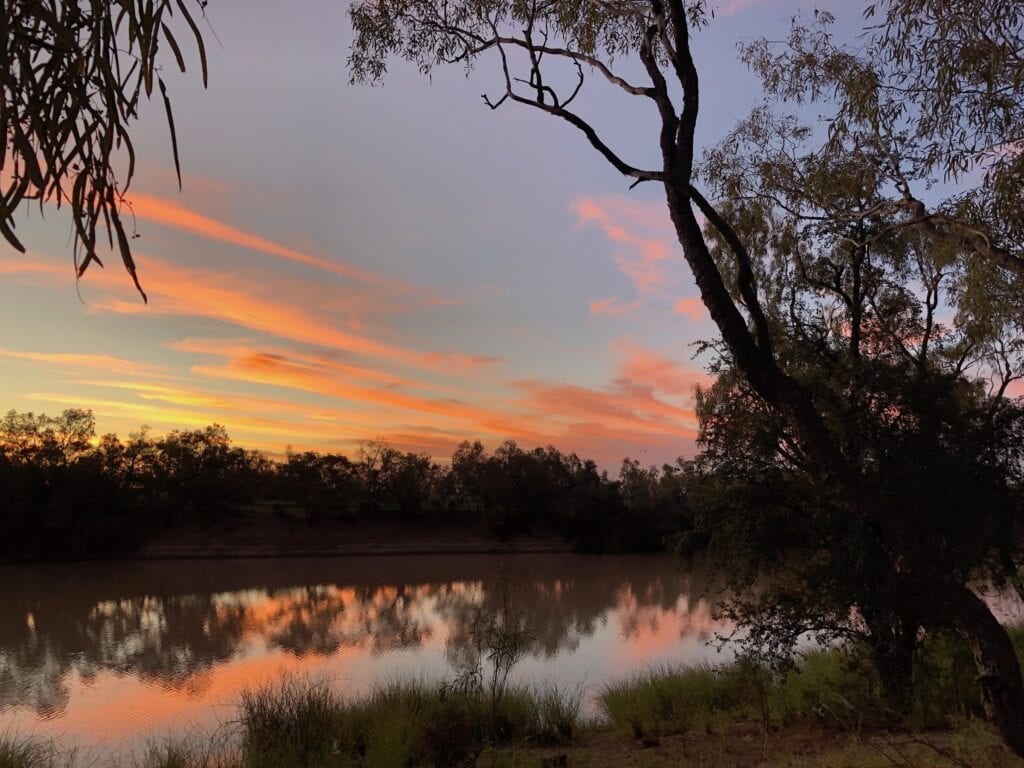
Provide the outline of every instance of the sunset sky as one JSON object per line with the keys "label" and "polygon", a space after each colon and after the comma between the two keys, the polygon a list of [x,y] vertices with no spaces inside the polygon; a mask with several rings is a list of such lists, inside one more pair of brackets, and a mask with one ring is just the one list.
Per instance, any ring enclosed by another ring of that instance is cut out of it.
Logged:
{"label": "sunset sky", "polygon": [[[715,335],[670,230],[664,204],[653,184],[632,191],[571,127],[524,108],[486,109],[479,94],[495,89],[493,62],[483,60],[468,81],[459,68],[436,71],[431,84],[410,66],[394,65],[384,87],[349,86],[345,63],[350,38],[344,1],[214,0],[207,11],[220,43],[209,34],[210,87],[203,91],[197,72],[167,72],[184,169],[184,191],[178,193],[162,106],[149,104],[136,131],[140,164],[130,195],[137,220],[136,258],[150,302],[144,305],[114,256],[75,286],[69,224],[64,212],[31,210],[18,225],[27,257],[5,246],[0,259],[0,409],[54,413],[69,407],[93,408],[99,432],[129,433],[145,423],[157,433],[221,422],[239,445],[279,454],[286,448],[352,451],[371,438],[445,459],[460,440],[480,438],[490,447],[509,437],[528,447],[550,443],[614,469],[626,454],[654,464],[694,452],[693,386],[705,378],[691,343]],[[781,38],[799,4],[788,0],[712,0],[717,16],[695,44],[703,80],[702,142],[714,142],[760,98],[755,79],[735,61],[735,42],[763,34]],[[651,163],[656,149],[653,107],[609,90],[594,77],[582,110],[634,164]],[[821,2],[857,25],[861,3]]]}

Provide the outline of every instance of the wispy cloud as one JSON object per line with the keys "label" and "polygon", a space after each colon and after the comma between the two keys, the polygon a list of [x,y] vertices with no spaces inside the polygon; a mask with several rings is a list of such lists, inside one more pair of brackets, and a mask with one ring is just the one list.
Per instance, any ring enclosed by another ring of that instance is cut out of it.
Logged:
{"label": "wispy cloud", "polygon": [[51,263],[24,259],[13,259],[5,258],[0,260],[0,275],[41,275],[52,276],[73,274],[70,267],[63,268]]}
{"label": "wispy cloud", "polygon": [[250,250],[263,253],[337,275],[396,291],[413,292],[420,291],[419,287],[376,273],[360,269],[344,263],[315,256],[279,243],[252,232],[248,232],[226,223],[206,216],[165,198],[135,193],[130,199],[131,207],[136,217],[207,239],[231,244]]}
{"label": "wispy cloud", "polygon": [[641,345],[622,341],[612,343],[612,348],[622,356],[618,380],[623,386],[627,383],[649,387],[665,395],[684,398],[688,401],[692,399],[694,388],[699,385],[708,385],[712,378],[693,363],[682,365]]}
{"label": "wispy cloud", "polygon": [[[677,276],[673,273],[671,257],[676,249],[671,249],[671,230],[649,209],[635,201],[619,196],[610,196],[601,198],[583,197],[576,200],[571,207],[578,224],[596,224],[612,242],[624,247],[613,256],[619,269],[630,278],[638,294],[644,296],[664,289],[677,281]],[[662,209],[663,218],[668,218]]]}
{"label": "wispy cloud", "polygon": [[592,301],[588,303],[588,308],[591,315],[600,315],[611,316],[628,315],[633,313],[643,306],[643,298],[638,298],[628,302],[622,301],[617,293],[605,298]]}
{"label": "wispy cloud", "polygon": [[146,271],[150,298],[148,306],[125,294],[107,294],[90,302],[90,309],[124,314],[154,313],[207,318],[290,341],[318,346],[361,357],[414,367],[448,371],[476,367],[495,362],[497,358],[471,355],[455,351],[421,351],[414,348],[382,341],[344,329],[344,323],[318,311],[317,299],[325,293],[316,283],[247,271],[243,273],[181,267],[160,259],[139,255],[140,270]]}
{"label": "wispy cloud", "polygon": [[618,195],[586,196],[576,199],[570,207],[578,225],[596,225],[617,248],[613,255],[616,266],[629,280],[635,293],[634,298],[624,298],[618,293],[590,301],[588,307],[592,316],[622,317],[636,315],[645,310],[672,312],[685,315],[697,323],[704,319],[699,314],[699,299],[678,297],[692,282],[664,204],[640,201]]}
{"label": "wispy cloud", "polygon": [[0,358],[44,364],[77,370],[96,370],[112,373],[155,376],[164,375],[163,367],[103,354],[73,353],[62,352],[58,353],[23,351],[0,348]]}
{"label": "wispy cloud", "polygon": [[[446,349],[399,312],[448,311],[449,301],[425,291],[405,293],[387,278],[360,273],[159,198],[137,196],[136,214],[175,230],[278,258],[233,266],[233,259],[218,254],[217,266],[187,266],[151,253],[136,253],[151,300],[141,304],[120,269],[93,270],[82,287],[90,313],[132,316],[131,323],[174,336],[145,356],[159,365],[112,354],[101,344],[94,350],[49,352],[0,349],[0,362],[7,366],[35,366],[38,385],[20,395],[47,407],[94,408],[103,430],[128,431],[146,423],[158,431],[223,423],[242,445],[278,453],[284,446],[351,451],[362,440],[383,439],[400,448],[426,451],[444,460],[461,440],[483,439],[491,447],[510,437],[525,445],[551,444],[612,466],[625,455],[669,457],[690,450],[696,428],[690,397],[695,373],[639,343],[617,342],[595,356],[607,362],[606,375],[590,371],[585,382],[522,372],[533,361],[516,361],[518,376],[511,378],[504,358],[455,343]],[[590,304],[591,315],[617,316],[641,310],[645,302],[657,300],[667,313],[684,275],[662,212],[629,201],[596,199],[578,205],[578,221],[595,223],[622,250],[615,258],[637,293],[636,297],[613,295]],[[0,262],[0,272],[48,281],[71,271],[44,259]],[[319,270],[321,275],[294,269],[295,262]],[[507,330],[522,341],[521,326]]]}

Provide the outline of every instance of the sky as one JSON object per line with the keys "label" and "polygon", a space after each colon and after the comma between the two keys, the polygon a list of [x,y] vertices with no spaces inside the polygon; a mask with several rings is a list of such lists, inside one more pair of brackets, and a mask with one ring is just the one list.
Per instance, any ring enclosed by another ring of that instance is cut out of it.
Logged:
{"label": "sky", "polygon": [[[429,81],[408,65],[394,64],[383,86],[349,85],[345,62],[351,37],[344,1],[213,0],[208,7],[209,88],[202,89],[195,55],[185,76],[166,68],[185,182],[179,193],[161,104],[147,104],[134,131],[140,162],[129,193],[139,235],[133,246],[149,304],[143,304],[115,255],[75,283],[69,220],[64,211],[24,211],[17,230],[30,253],[0,252],[0,412],[92,408],[99,432],[125,436],[146,424],[155,434],[222,423],[237,444],[279,456],[287,449],[353,452],[372,439],[445,460],[460,441],[481,439],[490,449],[509,438],[526,447],[551,444],[614,470],[626,455],[656,465],[695,453],[694,386],[709,381],[693,343],[716,336],[671,230],[663,198],[652,183],[633,189],[568,125],[514,104],[491,112],[479,97],[496,86],[494,61],[484,59],[468,77],[461,69],[437,70]],[[760,101],[757,80],[736,61],[736,43],[763,35],[782,38],[800,4],[791,0],[711,0],[716,17],[694,42],[703,82],[700,142],[710,146]],[[657,129],[649,107],[590,78],[580,110],[631,163],[653,167]],[[848,0],[818,2],[855,25],[862,5]]]}

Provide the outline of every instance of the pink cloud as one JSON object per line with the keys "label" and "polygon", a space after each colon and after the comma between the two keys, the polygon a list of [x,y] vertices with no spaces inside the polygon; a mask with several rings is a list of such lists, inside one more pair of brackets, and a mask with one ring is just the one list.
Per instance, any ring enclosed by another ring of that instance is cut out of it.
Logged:
{"label": "pink cloud", "polygon": [[679,299],[673,304],[672,309],[674,313],[682,315],[686,317],[695,323],[701,323],[707,321],[709,318],[706,308],[699,297],[693,297]]}
{"label": "pink cloud", "polygon": [[678,246],[674,246],[666,211],[662,210],[660,216],[648,206],[620,196],[610,196],[601,198],[583,197],[574,202],[571,209],[576,216],[578,224],[595,223],[611,241],[624,247],[613,256],[619,269],[630,278],[638,295],[645,296],[658,291],[676,282],[678,277],[673,274],[673,257],[678,255]]}
{"label": "pink cloud", "polygon": [[628,315],[635,312],[643,306],[643,300],[639,298],[629,302],[623,302],[617,294],[615,294],[604,299],[592,301],[588,303],[589,313],[593,316],[615,316]]}
{"label": "pink cloud", "polygon": [[682,397],[688,400],[692,399],[694,386],[710,384],[711,378],[704,370],[683,366],[642,346],[619,341],[611,347],[624,358],[620,364],[618,379],[620,383],[630,383],[635,386],[648,386],[664,394]]}

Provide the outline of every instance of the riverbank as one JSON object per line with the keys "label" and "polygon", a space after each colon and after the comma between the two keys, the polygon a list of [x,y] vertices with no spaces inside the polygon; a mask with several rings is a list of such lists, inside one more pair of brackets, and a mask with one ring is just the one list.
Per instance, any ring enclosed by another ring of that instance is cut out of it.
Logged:
{"label": "riverbank", "polygon": [[[345,698],[330,684],[292,677],[242,695],[236,718],[216,736],[200,735],[157,744],[121,760],[88,761],[88,755],[61,753],[45,742],[0,735],[0,765],[4,768],[363,768],[407,768],[411,766],[518,768],[618,768],[785,766],[789,768],[1023,768],[1024,761],[1010,753],[979,716],[980,706],[976,682],[958,657],[965,651],[949,640],[936,639],[924,644],[911,687],[899,708],[892,706],[866,659],[857,652],[831,650],[810,652],[790,669],[780,670],[744,660],[717,667],[666,668],[643,671],[603,687],[598,695],[599,715],[589,719],[581,716],[582,691],[564,691],[551,686],[522,687],[507,683],[502,660],[487,654],[462,668],[456,678],[439,683],[417,679],[382,684],[363,697]],[[1020,654],[1024,655],[1024,630],[1015,627],[1011,633]],[[494,647],[513,648],[514,634],[505,631]]]}
{"label": "riverbank", "polygon": [[[949,730],[853,734],[812,727],[790,727],[766,737],[756,724],[738,724],[716,733],[666,737],[651,745],[642,745],[608,729],[592,728],[583,731],[568,745],[545,747],[525,745],[485,749],[477,759],[474,768],[1022,768],[1024,762],[1007,751],[991,728],[976,720],[964,720]],[[205,754],[202,749],[180,745],[155,745],[148,752],[119,763],[55,753],[48,745],[34,742],[0,739],[0,765],[4,768],[246,768],[238,758]],[[336,762],[315,764],[341,767],[365,765],[369,763]],[[376,762],[382,768],[405,768],[401,763]]]}
{"label": "riverbank", "polygon": [[554,535],[517,535],[502,539],[489,534],[484,526],[383,522],[379,523],[322,521],[314,525],[271,514],[250,513],[245,518],[213,525],[182,525],[157,532],[136,550],[125,555],[122,559],[141,560],[314,557],[452,554],[522,554],[571,552],[575,547]]}

